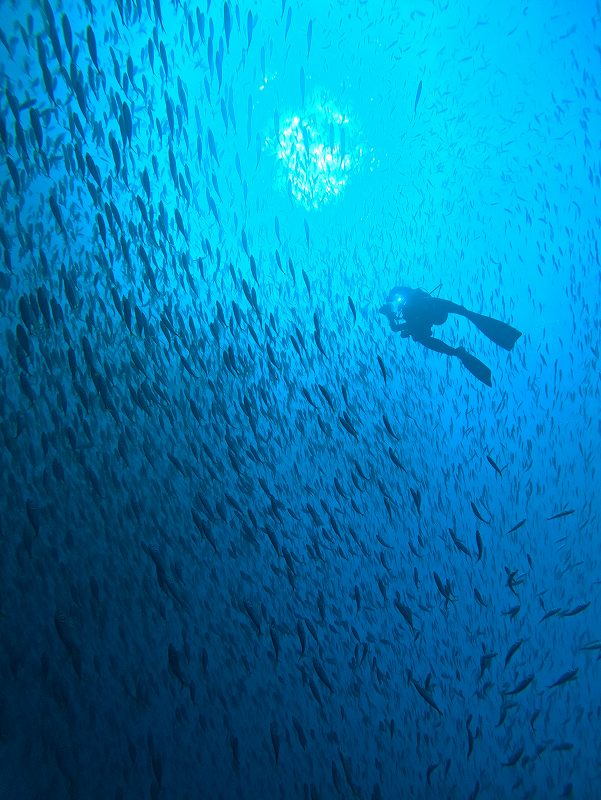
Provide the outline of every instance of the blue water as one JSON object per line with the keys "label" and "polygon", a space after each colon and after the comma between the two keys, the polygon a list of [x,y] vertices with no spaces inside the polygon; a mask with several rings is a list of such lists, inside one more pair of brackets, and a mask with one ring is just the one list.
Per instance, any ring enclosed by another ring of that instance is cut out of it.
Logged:
{"label": "blue water", "polygon": [[[122,0],[114,4],[45,2],[2,4],[0,84],[0,367],[0,798],[33,798],[597,798],[601,791],[599,530],[600,107],[601,15],[596,3],[307,2],[203,3]],[[391,331],[380,309],[393,286],[417,288],[513,326],[522,334],[510,352],[494,344],[462,314],[451,314],[433,333],[451,348],[463,347],[492,371],[492,387],[480,382],[458,359]]]}

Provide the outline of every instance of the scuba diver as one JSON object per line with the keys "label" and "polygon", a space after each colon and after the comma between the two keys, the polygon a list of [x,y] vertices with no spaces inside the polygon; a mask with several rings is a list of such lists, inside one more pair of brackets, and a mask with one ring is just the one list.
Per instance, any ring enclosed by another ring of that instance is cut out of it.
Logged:
{"label": "scuba diver", "polygon": [[522,333],[505,322],[478,314],[450,301],[436,297],[422,290],[405,287],[395,287],[390,293],[384,306],[379,311],[387,317],[392,331],[401,333],[402,338],[410,337],[427,348],[451,356],[456,356],[467,370],[487,386],[492,385],[490,368],[462,347],[455,348],[432,336],[432,325],[442,325],[447,319],[449,314],[457,314],[465,317],[492,341],[509,352]]}

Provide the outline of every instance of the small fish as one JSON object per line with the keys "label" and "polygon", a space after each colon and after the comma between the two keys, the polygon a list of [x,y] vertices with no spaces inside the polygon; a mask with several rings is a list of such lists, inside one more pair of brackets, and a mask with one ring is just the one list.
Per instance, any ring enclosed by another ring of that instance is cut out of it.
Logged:
{"label": "small fish", "polygon": [[551,684],[548,688],[553,688],[558,687],[567,683],[573,681],[577,678],[578,672],[578,667],[565,673],[559,677],[556,681]]}
{"label": "small fish", "polygon": [[593,641],[589,643],[580,648],[581,650],[588,651],[601,650],[601,641]]}
{"label": "small fish", "polygon": [[382,417],[384,424],[385,427],[390,436],[396,441],[399,441],[398,437],[393,433],[392,427],[385,413],[384,415],[383,413]]}
{"label": "small fish", "polygon": [[252,12],[249,10],[247,17],[247,47],[251,47],[250,46],[252,39],[253,27],[253,23]]}
{"label": "small fish", "polygon": [[467,728],[468,740],[468,748],[467,757],[468,759],[471,755],[473,751],[474,743],[474,736],[468,724]]}
{"label": "small fish", "polygon": [[521,520],[521,521],[517,523],[510,529],[505,533],[509,534],[515,532],[523,526],[527,520],[526,521],[526,518]]}
{"label": "small fish", "polygon": [[421,96],[422,88],[422,82],[420,79],[418,86],[415,99],[414,106],[414,116]]}
{"label": "small fish", "polygon": [[453,601],[453,598],[449,581],[444,585],[439,575],[435,572],[433,572],[433,576],[438,590],[440,594],[444,597],[448,604],[449,601]]}
{"label": "small fish", "polygon": [[316,673],[318,677],[323,684],[329,691],[333,693],[334,689],[323,667],[319,661],[315,658],[313,658],[313,666]]}
{"label": "small fish", "polygon": [[217,554],[218,550],[216,542],[212,534],[210,527],[206,524],[204,522],[198,513],[192,507],[191,513],[194,523],[200,533],[209,543],[212,547],[215,553]]}
{"label": "small fish", "polygon": [[356,311],[355,306],[351,297],[349,295],[348,297],[348,301],[351,312],[353,316],[353,320],[355,324],[356,321]]}
{"label": "small fish", "polygon": [[530,674],[523,679],[512,689],[503,693],[509,695],[515,695],[519,694],[525,690],[533,682],[534,678],[534,674]]}
{"label": "small fish", "polygon": [[473,512],[477,519],[483,523],[484,524],[490,524],[490,521],[488,521],[483,518],[474,502],[471,502],[471,507]]}
{"label": "small fish", "polygon": [[62,233],[67,237],[67,232],[63,222],[61,212],[55,196],[51,195],[49,199],[50,207],[54,217]]}
{"label": "small fish", "polygon": [[487,459],[489,463],[493,468],[498,475],[502,477],[502,470],[494,460],[488,455],[487,454]]}
{"label": "small fish", "polygon": [[280,739],[277,730],[276,724],[273,721],[270,726],[270,732],[275,761],[276,767],[279,761],[280,743]]}
{"label": "small fish", "polygon": [[[553,751],[558,752],[566,752],[571,750],[574,748],[574,744],[569,742],[563,742],[553,746]],[[563,797],[568,796],[564,791]]]}
{"label": "small fish", "polygon": [[562,611],[560,615],[563,617],[568,617],[575,616],[583,612],[591,605],[590,601],[585,603],[580,604],[572,609],[566,611]]}
{"label": "small fish", "polygon": [[278,634],[276,628],[270,623],[270,636],[274,650],[276,664],[279,660],[280,647]]}
{"label": "small fish", "polygon": [[406,472],[406,470],[402,463],[399,460],[395,453],[390,446],[388,449],[388,453],[392,461],[401,471]]}
{"label": "small fish", "polygon": [[477,588],[474,588],[474,595],[476,600],[482,607],[486,608],[487,604],[483,598],[481,594]]}
{"label": "small fish", "polygon": [[506,668],[512,658],[522,645],[524,641],[522,638],[512,645],[509,649],[505,658],[504,668]]}
{"label": "small fish", "polygon": [[303,750],[306,750],[307,745],[307,741],[306,736],[300,722],[293,716],[292,722],[297,734],[299,741]]}
{"label": "small fish", "polygon": [[319,330],[315,330],[314,333],[314,339],[317,347],[324,357],[327,358],[327,355],[323,347]]}
{"label": "small fish", "polygon": [[417,691],[420,695],[425,701],[429,705],[441,716],[443,716],[443,713],[439,707],[433,699],[430,693],[426,687],[422,687],[409,671],[408,675],[409,681],[413,684]]}
{"label": "small fish", "polygon": [[451,537],[454,544],[458,550],[471,557],[471,553],[469,549],[456,535],[453,529],[449,528],[449,533]]}
{"label": "small fish", "polygon": [[419,489],[414,489],[410,487],[410,491],[417,513],[420,514],[421,504],[421,494]]}
{"label": "small fish", "polygon": [[482,557],[483,553],[483,544],[481,536],[479,530],[476,530],[476,540],[478,556],[477,561],[480,561]]}
{"label": "small fish", "polygon": [[311,298],[311,289],[309,279],[303,268],[302,271],[302,276],[308,292],[309,298]]}
{"label": "small fish", "polygon": [[348,417],[345,411],[345,415],[337,417],[343,428],[352,436],[357,439],[359,435],[357,431]]}
{"label": "small fish", "polygon": [[168,662],[169,670],[176,679],[180,682],[182,686],[187,687],[189,683],[184,674],[179,653],[171,643],[169,643],[168,650]]}
{"label": "small fish", "polygon": [[547,518],[547,521],[558,519],[574,514],[576,512],[573,510],[566,510],[557,513]]}
{"label": "small fish", "polygon": [[94,32],[91,26],[88,25],[86,35],[89,53],[93,63],[96,68],[99,73],[100,71],[98,61],[96,40]]}
{"label": "small fish", "polygon": [[512,767],[516,765],[523,755],[524,749],[525,748],[521,747],[514,752],[506,762],[502,762],[502,767]]}
{"label": "small fish", "polygon": [[413,613],[411,609],[400,601],[398,593],[395,599],[394,604],[401,614],[407,623],[411,630],[411,631],[415,633],[415,630],[413,622]]}
{"label": "small fish", "polygon": [[384,547],[388,549],[394,549],[393,545],[392,545],[388,542],[378,533],[377,535],[376,533],[376,540]]}
{"label": "small fish", "polygon": [[226,39],[226,44],[228,54],[229,52],[230,39],[231,31],[231,10],[228,2],[224,2],[224,31]]}
{"label": "small fish", "polygon": [[254,627],[258,635],[261,635],[261,623],[260,619],[252,605],[245,599],[243,602],[243,608]]}

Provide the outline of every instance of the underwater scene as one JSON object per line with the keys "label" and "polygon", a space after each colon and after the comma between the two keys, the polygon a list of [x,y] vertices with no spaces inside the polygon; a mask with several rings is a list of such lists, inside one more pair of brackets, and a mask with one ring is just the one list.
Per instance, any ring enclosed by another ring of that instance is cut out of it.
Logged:
{"label": "underwater scene", "polygon": [[601,798],[601,94],[601,3],[590,0],[454,2],[450,0],[199,0],[2,0],[0,38],[0,800],[317,800]]}

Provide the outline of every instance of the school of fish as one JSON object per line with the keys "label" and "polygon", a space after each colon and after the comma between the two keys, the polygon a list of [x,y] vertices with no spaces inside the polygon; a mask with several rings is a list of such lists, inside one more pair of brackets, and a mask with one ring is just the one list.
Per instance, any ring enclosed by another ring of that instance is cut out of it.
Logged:
{"label": "school of fish", "polygon": [[[599,93],[601,10],[515,6],[346,2],[126,0],[98,5],[90,0],[6,2],[0,32],[0,471],[0,798],[304,798],[596,798],[601,782],[600,414],[600,263],[601,97]],[[517,325],[525,334],[511,355],[451,324],[450,339],[473,336],[470,347],[493,367],[493,388],[482,387],[450,359],[390,333],[377,311],[389,290],[398,283],[420,286]],[[281,120],[295,114],[308,131],[311,99],[327,91],[356,122],[363,141],[350,141],[352,128],[329,128],[330,149],[349,172],[343,194],[324,209],[304,205],[274,182]],[[355,166],[345,155],[362,149],[371,156]]]}

